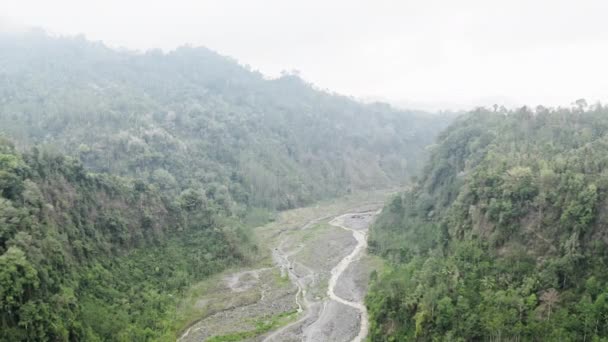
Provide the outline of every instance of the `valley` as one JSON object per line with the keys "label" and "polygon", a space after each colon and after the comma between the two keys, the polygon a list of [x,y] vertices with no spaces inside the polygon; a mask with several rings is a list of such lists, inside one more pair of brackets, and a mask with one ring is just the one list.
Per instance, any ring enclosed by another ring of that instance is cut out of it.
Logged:
{"label": "valley", "polygon": [[[315,342],[476,341],[608,341],[608,106],[582,98],[553,107],[534,104],[509,108],[499,103],[432,113],[359,98],[321,87],[293,70],[271,76],[204,46],[185,45],[168,50],[131,51],[79,36],[64,36],[36,30],[0,32],[0,342],[9,341]],[[344,63],[350,82],[355,85],[363,68]],[[450,94],[450,86],[425,77],[433,87]],[[361,87],[374,90],[386,82],[361,82]],[[460,91],[468,77],[455,77],[454,90]],[[531,84],[528,73],[516,82]],[[501,77],[488,70],[487,74],[501,83]],[[400,83],[395,92],[407,97]]]}
{"label": "valley", "polygon": [[[355,338],[360,332],[364,290],[352,290],[342,278],[354,277],[350,284],[367,284],[366,262],[340,263],[358,245],[363,246],[362,235],[330,224],[331,219],[372,201],[376,210],[382,206],[385,196],[360,197],[380,189],[404,188],[425,163],[427,147],[454,117],[453,112],[433,115],[421,111],[399,109],[384,103],[362,103],[351,97],[323,90],[290,72],[274,79],[205,47],[184,46],[167,52],[120,50],[79,37],[55,36],[36,30],[24,32],[0,32],[0,272],[0,341],[48,340],[53,341],[173,341],[178,337],[224,341],[275,335],[275,340],[303,336],[311,340],[328,338],[327,331]],[[340,329],[328,326],[337,314],[348,321]],[[310,216],[295,209],[308,207]],[[336,284],[328,295],[328,283]]]}

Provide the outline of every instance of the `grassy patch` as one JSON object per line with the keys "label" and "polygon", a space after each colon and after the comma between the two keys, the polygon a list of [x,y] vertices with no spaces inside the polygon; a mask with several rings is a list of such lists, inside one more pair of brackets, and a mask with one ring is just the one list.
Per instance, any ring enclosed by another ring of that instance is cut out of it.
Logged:
{"label": "grassy patch", "polygon": [[290,285],[291,283],[291,282],[288,275],[287,274],[283,275],[282,276],[280,271],[278,272],[273,273],[275,278],[275,282],[281,287]]}

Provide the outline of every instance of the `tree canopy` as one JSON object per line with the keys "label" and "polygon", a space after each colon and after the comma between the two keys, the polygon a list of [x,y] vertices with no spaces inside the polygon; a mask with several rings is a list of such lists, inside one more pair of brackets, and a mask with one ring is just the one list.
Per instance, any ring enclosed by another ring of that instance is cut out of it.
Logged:
{"label": "tree canopy", "polygon": [[391,261],[391,267],[375,281],[367,300],[370,308],[372,341],[425,340],[604,341],[608,339],[607,273],[608,245],[606,210],[608,187],[608,110],[600,105],[584,106],[580,105],[572,109],[523,108],[512,111],[479,109],[460,118],[441,134],[432,150],[430,160],[416,185],[410,191],[395,197],[385,208],[371,232],[369,248]]}

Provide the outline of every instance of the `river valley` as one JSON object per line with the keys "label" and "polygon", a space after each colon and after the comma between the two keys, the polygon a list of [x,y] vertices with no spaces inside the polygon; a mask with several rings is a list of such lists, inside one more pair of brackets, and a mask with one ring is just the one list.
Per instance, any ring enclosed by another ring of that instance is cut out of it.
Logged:
{"label": "river valley", "polygon": [[256,267],[227,272],[201,285],[200,295],[191,297],[189,301],[194,302],[192,310],[198,310],[202,318],[192,323],[181,335],[178,341],[186,342],[197,341],[345,341],[362,341],[367,334],[368,328],[367,312],[364,303],[370,273],[380,268],[380,261],[367,254],[367,230],[378,212],[379,203],[368,203],[355,207],[337,208],[327,211],[320,210],[283,216],[278,222],[259,228],[258,238],[270,251],[270,258]]}

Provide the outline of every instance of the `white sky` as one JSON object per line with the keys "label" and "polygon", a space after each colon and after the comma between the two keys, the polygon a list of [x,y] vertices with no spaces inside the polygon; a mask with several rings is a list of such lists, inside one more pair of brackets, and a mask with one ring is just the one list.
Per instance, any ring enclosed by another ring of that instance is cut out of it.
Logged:
{"label": "white sky", "polygon": [[257,0],[164,0],[0,0],[0,26],[38,26],[57,34],[84,34],[90,39],[103,41],[110,46],[144,50],[158,47],[168,50],[184,44],[202,45],[234,58],[270,76],[276,76],[283,70],[298,69],[304,78],[320,87],[361,98],[383,99],[408,106],[428,109],[449,108],[455,109],[496,103],[510,105],[568,105],[582,96],[590,102],[608,100],[608,1],[602,0],[366,0]]}

